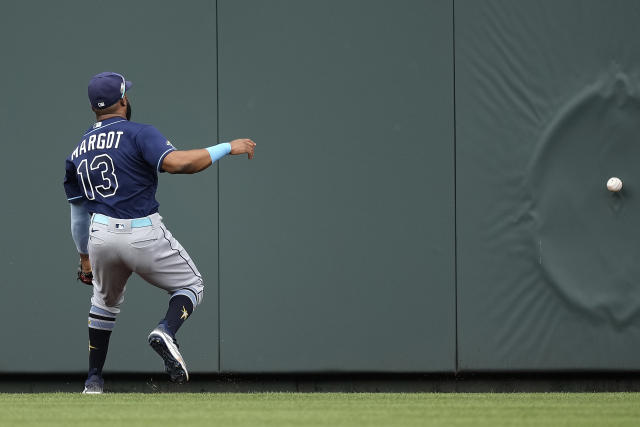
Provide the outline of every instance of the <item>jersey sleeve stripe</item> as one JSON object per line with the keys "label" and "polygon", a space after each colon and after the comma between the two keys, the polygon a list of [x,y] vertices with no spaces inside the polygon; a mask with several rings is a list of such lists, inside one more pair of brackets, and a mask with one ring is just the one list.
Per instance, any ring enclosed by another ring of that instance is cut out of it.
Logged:
{"label": "jersey sleeve stripe", "polygon": [[85,197],[81,195],[81,196],[72,197],[67,199],[69,201],[75,200],[80,198]]}
{"label": "jersey sleeve stripe", "polygon": [[171,148],[167,150],[160,156],[157,166],[157,171],[160,171],[161,164],[163,160],[169,152],[175,151],[175,148]]}

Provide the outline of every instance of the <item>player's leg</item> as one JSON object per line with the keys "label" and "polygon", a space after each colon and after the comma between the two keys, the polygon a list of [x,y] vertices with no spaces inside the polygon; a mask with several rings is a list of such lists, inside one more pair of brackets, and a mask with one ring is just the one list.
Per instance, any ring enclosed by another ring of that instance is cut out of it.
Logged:
{"label": "player's leg", "polygon": [[[195,265],[186,251],[162,223],[159,215],[153,215],[154,233],[146,231],[139,231],[140,237],[133,236],[132,247],[136,248],[138,255],[134,257],[135,263],[131,268],[144,279],[153,285],[168,291],[171,295],[165,316],[149,336],[149,343],[164,360],[166,370],[173,381],[179,382],[188,381],[188,372],[184,361],[179,351],[175,336],[178,330],[190,316],[197,305],[201,302],[203,294],[203,280]],[[155,240],[135,240],[143,239],[151,234],[155,235]]]}
{"label": "player's leg", "polygon": [[164,317],[160,323],[164,324],[173,336],[202,301],[204,289],[202,276],[188,253],[161,222],[161,218],[157,214],[157,220],[154,220],[154,231],[141,231],[137,237],[134,233],[131,244],[133,252],[128,259],[134,261],[128,266],[150,284],[165,290],[170,294],[169,305]]}
{"label": "player's leg", "polygon": [[123,302],[126,282],[132,271],[121,261],[119,254],[120,244],[116,235],[110,233],[98,224],[92,230],[88,247],[94,276],[93,283],[93,293],[88,321],[89,343],[89,370],[84,393],[91,394],[97,394],[102,392],[103,385],[102,372],[106,359],[111,333],[115,325],[116,317],[120,310],[120,306]]}
{"label": "player's leg", "polygon": [[89,338],[89,370],[84,391],[85,394],[98,394],[102,392],[103,386],[102,371],[107,355],[110,336],[115,325],[116,315],[93,305],[90,309],[88,322]]}
{"label": "player's leg", "polygon": [[197,304],[197,300],[191,288],[185,288],[172,293],[169,301],[169,305],[164,318],[159,323],[163,324],[174,337],[184,322],[193,312]]}
{"label": "player's leg", "polygon": [[196,305],[196,298],[190,296],[186,293],[193,293],[190,290],[182,289],[171,295],[168,308],[164,318],[159,323],[149,335],[148,339],[151,346],[162,358],[165,364],[165,370],[170,376],[171,381],[180,383],[190,380],[184,359],[179,351],[176,337],[176,333],[183,323],[192,313]]}

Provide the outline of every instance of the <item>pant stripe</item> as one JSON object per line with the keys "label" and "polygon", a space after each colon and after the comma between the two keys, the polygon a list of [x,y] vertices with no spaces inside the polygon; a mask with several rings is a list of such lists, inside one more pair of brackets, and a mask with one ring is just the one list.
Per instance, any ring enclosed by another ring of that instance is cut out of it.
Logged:
{"label": "pant stripe", "polygon": [[196,272],[187,259],[182,255],[181,251],[171,246],[171,241],[167,238],[165,229],[162,224],[161,226],[160,224],[160,229],[162,230],[164,239],[168,242],[170,247],[172,250],[177,252],[181,258],[182,258],[192,271],[194,275],[200,279],[202,282],[202,276]]}
{"label": "pant stripe", "polygon": [[101,320],[89,317],[88,320],[88,324],[89,328],[96,329],[109,330],[113,330],[115,326],[115,320],[113,321],[109,321]]}
{"label": "pant stripe", "polygon": [[110,317],[111,318],[115,318],[116,314],[103,309],[98,307],[94,305],[92,305],[90,309],[90,313],[102,316]]}
{"label": "pant stripe", "polygon": [[106,330],[110,331],[114,329],[116,320],[115,314],[109,312],[98,307],[92,305],[89,314],[88,320],[88,324],[89,328],[96,329]]}

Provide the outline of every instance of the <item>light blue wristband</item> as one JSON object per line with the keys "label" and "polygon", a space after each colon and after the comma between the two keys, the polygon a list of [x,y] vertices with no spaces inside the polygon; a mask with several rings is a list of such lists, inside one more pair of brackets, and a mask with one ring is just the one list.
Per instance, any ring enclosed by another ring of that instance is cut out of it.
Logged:
{"label": "light blue wristband", "polygon": [[213,164],[218,160],[231,152],[231,147],[230,143],[222,143],[206,148],[209,153]]}

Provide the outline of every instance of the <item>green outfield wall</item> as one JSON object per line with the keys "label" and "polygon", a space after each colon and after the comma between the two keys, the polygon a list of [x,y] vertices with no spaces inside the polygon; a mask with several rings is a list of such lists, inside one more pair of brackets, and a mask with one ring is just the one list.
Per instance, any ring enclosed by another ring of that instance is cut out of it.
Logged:
{"label": "green outfield wall", "polygon": [[[64,159],[93,120],[85,89],[90,76],[104,70],[119,71],[135,84],[129,95],[135,121],[154,124],[180,149],[200,148],[237,137],[250,137],[258,143],[255,160],[229,156],[201,174],[190,176],[161,175],[158,197],[164,221],[189,252],[205,278],[205,299],[178,336],[191,371],[247,373],[333,372],[434,372],[612,370],[640,370],[640,186],[640,3],[633,0],[498,1],[494,0],[307,0],[111,1],[4,2],[0,6],[0,45],[4,54],[0,72],[4,97],[0,122],[3,136],[2,293],[0,300],[0,372],[78,372],[85,371],[90,288],[75,282],[77,257],[69,229],[69,211],[62,187]],[[167,294],[133,277],[112,338],[106,370],[125,372],[156,372],[162,368],[145,338],[166,310]],[[604,182],[613,175],[624,180],[623,192],[611,195]]]}

